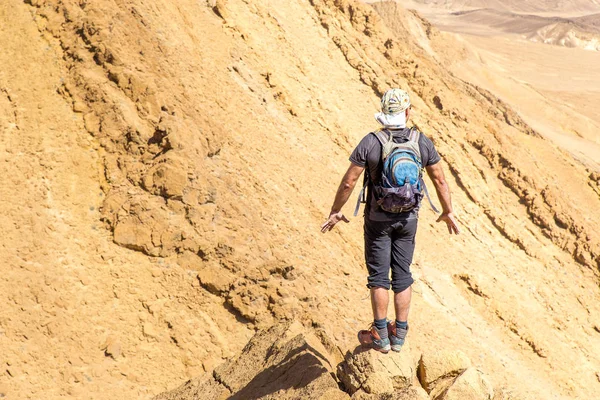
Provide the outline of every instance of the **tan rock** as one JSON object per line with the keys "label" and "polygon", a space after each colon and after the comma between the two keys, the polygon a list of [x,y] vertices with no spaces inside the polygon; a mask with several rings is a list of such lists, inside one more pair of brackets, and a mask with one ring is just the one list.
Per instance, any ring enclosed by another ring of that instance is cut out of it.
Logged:
{"label": "tan rock", "polygon": [[456,377],[454,376],[449,376],[442,378],[435,382],[432,386],[429,395],[432,399],[437,399],[444,394],[447,389],[453,384]]}
{"label": "tan rock", "polygon": [[419,386],[411,386],[406,388],[394,391],[390,393],[382,394],[369,394],[362,390],[357,391],[352,397],[353,400],[430,400],[429,396],[425,390]]}
{"label": "tan rock", "polygon": [[84,115],[84,124],[87,131],[92,134],[96,134],[98,132],[99,128],[100,120],[96,113],[92,112],[90,112]]}
{"label": "tan rock", "polygon": [[148,338],[155,339],[159,338],[159,334],[154,325],[148,322],[147,322],[143,324],[142,331],[144,336]]}
{"label": "tan rock", "polygon": [[465,354],[459,351],[454,351],[446,350],[437,352],[424,353],[419,361],[418,374],[419,380],[427,392],[431,394],[435,386],[444,386],[451,383],[447,378],[454,378],[471,366],[471,362]]}
{"label": "tan rock", "polygon": [[411,386],[407,391],[409,396],[411,396],[412,397],[407,397],[407,399],[414,400],[428,400],[431,398],[430,397],[424,389],[420,386]]}
{"label": "tan rock", "polygon": [[413,366],[410,350],[408,343],[403,348],[402,352],[398,353],[392,352],[385,354],[375,351],[358,348],[352,353],[346,355],[345,361],[338,366],[337,375],[340,380],[349,393],[353,394],[360,389],[373,394],[389,392],[393,390],[407,387],[411,385],[415,379],[416,370]]}
{"label": "tan rock", "polygon": [[114,336],[109,336],[101,347],[107,357],[111,357],[115,360],[120,357],[122,349],[120,341]]}
{"label": "tan rock", "polygon": [[211,0],[211,3],[213,3],[213,11],[224,20],[227,20],[229,16],[229,13],[226,7],[227,5],[227,0]]}
{"label": "tan rock", "polygon": [[350,398],[348,394],[342,391],[337,388],[331,388],[326,390],[323,394],[315,398],[317,400],[349,400]]}
{"label": "tan rock", "polygon": [[115,227],[114,232],[114,241],[115,243],[127,248],[140,251],[147,252],[154,247],[152,244],[151,231],[141,224],[134,218],[127,218],[122,221],[119,221]]}
{"label": "tan rock", "polygon": [[197,276],[202,286],[212,293],[217,294],[228,291],[235,278],[229,271],[217,264],[208,264],[206,267],[199,271]]}
{"label": "tan rock", "polygon": [[178,162],[173,164],[167,163],[161,163],[150,169],[144,178],[143,183],[145,188],[152,193],[158,195],[168,198],[182,199],[184,191],[188,182],[187,177],[187,173],[185,167]]}
{"label": "tan rock", "polygon": [[88,110],[88,108],[86,104],[80,101],[75,101],[73,104],[73,111],[79,113],[80,113],[84,112]]}
{"label": "tan rock", "polygon": [[187,381],[185,384],[174,390],[160,394],[153,399],[156,400],[193,400],[197,399],[216,400],[227,399],[231,393],[225,386],[218,382],[209,374],[205,374],[202,378]]}
{"label": "tan rock", "polygon": [[394,387],[392,381],[389,377],[382,373],[373,373],[366,378],[362,385],[362,389],[367,393],[374,394],[379,394],[390,393],[394,391]]}
{"label": "tan rock", "polygon": [[493,400],[517,400],[519,397],[514,394],[513,388],[501,387],[495,389],[494,391],[494,395]]}
{"label": "tan rock", "polygon": [[220,366],[198,379],[188,382],[179,388],[156,397],[157,400],[183,400],[200,399],[213,400],[231,397],[242,399],[251,398],[274,399],[312,399],[316,400],[349,399],[348,395],[340,390],[332,374],[333,369],[332,358],[312,329],[307,329],[298,323],[283,323],[258,333],[252,338],[238,357]]}
{"label": "tan rock", "polygon": [[494,396],[493,388],[483,373],[474,367],[470,367],[457,377],[454,382],[442,396],[438,397],[439,400],[491,400]]}

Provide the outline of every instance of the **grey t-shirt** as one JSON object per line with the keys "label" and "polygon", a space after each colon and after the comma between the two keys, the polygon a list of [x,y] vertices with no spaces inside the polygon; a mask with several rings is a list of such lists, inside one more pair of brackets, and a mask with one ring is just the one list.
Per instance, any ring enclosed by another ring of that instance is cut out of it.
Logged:
{"label": "grey t-shirt", "polygon": [[[349,159],[353,164],[363,167],[368,171],[371,179],[368,186],[368,195],[365,210],[365,217],[373,221],[395,221],[408,218],[416,218],[418,213],[418,207],[408,212],[402,213],[389,213],[380,209],[376,202],[373,188],[373,184],[379,184],[383,165],[381,158],[381,144],[374,134],[369,133],[359,143],[352,153]],[[419,146],[423,167],[433,165],[442,160],[431,140],[421,133],[419,140]],[[408,140],[410,128],[388,131],[393,133],[393,138],[396,143],[401,143]]]}

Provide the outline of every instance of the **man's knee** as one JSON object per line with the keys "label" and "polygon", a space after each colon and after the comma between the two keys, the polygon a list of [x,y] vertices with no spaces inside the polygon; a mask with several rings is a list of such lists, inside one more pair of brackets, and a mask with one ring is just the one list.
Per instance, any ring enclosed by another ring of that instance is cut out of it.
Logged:
{"label": "man's knee", "polygon": [[368,281],[367,286],[369,289],[374,288],[383,288],[389,290],[391,286],[391,283],[388,277],[384,275],[378,275],[371,275],[368,277]]}
{"label": "man's knee", "polygon": [[402,292],[410,287],[414,282],[414,281],[411,275],[407,275],[400,278],[396,278],[391,282],[391,286],[394,293],[398,293]]}

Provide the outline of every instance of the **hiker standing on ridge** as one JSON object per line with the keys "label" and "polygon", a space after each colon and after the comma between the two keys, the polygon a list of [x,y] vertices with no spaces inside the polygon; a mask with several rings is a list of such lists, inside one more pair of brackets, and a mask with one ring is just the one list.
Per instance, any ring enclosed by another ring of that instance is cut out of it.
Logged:
{"label": "hiker standing on ridge", "polygon": [[[350,222],[341,212],[362,173],[366,169],[364,183],[355,212],[356,216],[360,202],[366,202],[364,217],[365,258],[369,275],[367,286],[370,292],[374,321],[370,329],[358,331],[358,339],[361,344],[386,354],[389,350],[400,351],[408,330],[408,317],[412,291],[411,287],[413,280],[410,270],[414,251],[420,203],[423,196],[427,197],[433,209],[437,212],[430,199],[422,177],[422,169],[426,170],[433,183],[442,206],[442,213],[437,221],[446,223],[450,234],[459,234],[459,229],[453,214],[449,188],[440,163],[441,159],[431,140],[414,128],[406,128],[410,115],[410,100],[407,92],[400,89],[390,89],[381,98],[381,112],[374,115],[382,128],[365,136],[354,150],[349,159],[351,163],[340,184],[328,219],[321,227],[322,233],[329,232],[339,221]],[[396,317],[395,323],[387,322],[387,313],[390,285],[394,293],[394,302]],[[366,199],[364,190],[368,188]]]}

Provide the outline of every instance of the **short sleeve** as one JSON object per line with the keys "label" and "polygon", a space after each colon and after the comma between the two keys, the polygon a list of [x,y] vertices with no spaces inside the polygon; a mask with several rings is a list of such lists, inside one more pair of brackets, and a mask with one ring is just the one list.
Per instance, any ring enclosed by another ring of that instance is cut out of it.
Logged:
{"label": "short sleeve", "polygon": [[350,155],[349,160],[352,163],[361,167],[365,167],[367,163],[367,157],[368,153],[373,146],[375,141],[377,140],[373,135],[369,134],[364,137]]}
{"label": "short sleeve", "polygon": [[433,143],[429,138],[422,134],[421,133],[420,143],[420,147],[422,155],[422,163],[423,167],[431,166],[439,162],[441,158],[435,147]]}

